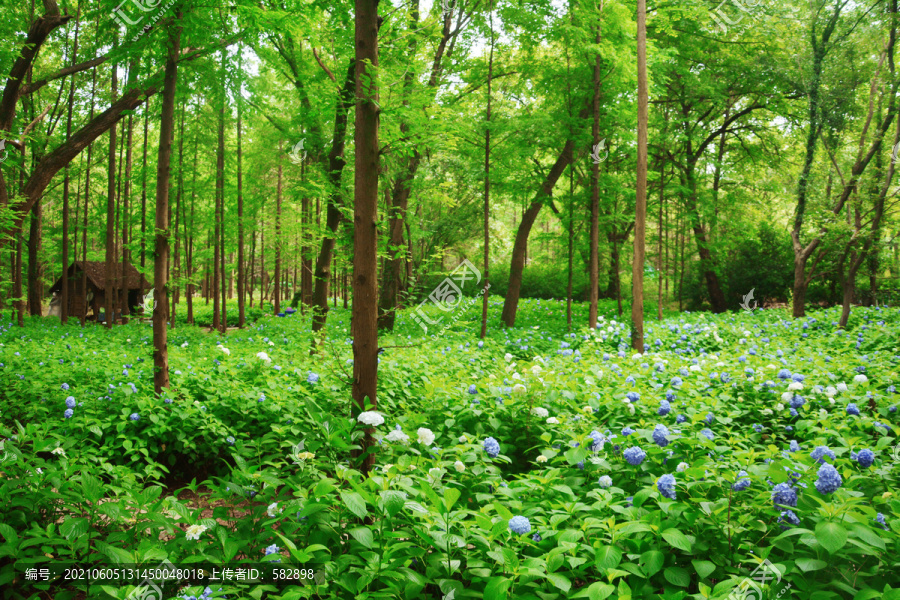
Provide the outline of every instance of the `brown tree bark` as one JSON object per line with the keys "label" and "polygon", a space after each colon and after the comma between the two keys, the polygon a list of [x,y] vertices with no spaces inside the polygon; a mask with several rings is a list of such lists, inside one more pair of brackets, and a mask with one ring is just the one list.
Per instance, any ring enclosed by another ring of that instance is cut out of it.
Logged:
{"label": "brown tree bark", "polygon": [[487,330],[489,283],[490,251],[490,162],[491,94],[491,89],[493,70],[494,37],[493,24],[493,0],[490,6],[489,23],[491,34],[491,39],[488,68],[485,143],[485,160],[484,207],[483,211],[484,259],[483,275],[485,284],[482,302],[481,331],[480,336],[483,340],[486,336]]}
{"label": "brown tree bark", "polygon": [[[115,316],[114,295],[117,285],[116,276],[115,243],[116,187],[116,135],[117,131],[116,120],[109,128],[109,139],[106,224],[106,238],[105,242],[106,254],[105,322],[106,328],[111,328]],[[113,63],[111,71],[111,93],[112,103],[115,104],[117,93],[117,64]]]}
{"label": "brown tree bark", "polygon": [[150,99],[148,98],[143,108],[144,118],[143,143],[142,181],[141,204],[141,232],[140,255],[140,263],[142,271],[145,267],[146,261],[146,233],[147,199],[148,137],[149,112]]}
{"label": "brown tree bark", "polygon": [[[245,308],[245,285],[244,242],[242,168],[242,109],[241,80],[239,77],[235,97],[237,105],[237,223],[238,227],[237,270],[238,328],[244,328],[246,319]],[[242,73],[242,49],[239,45],[238,52],[238,73]]]}
{"label": "brown tree bark", "polygon": [[[68,295],[69,281],[67,276],[69,263],[68,249],[69,245],[69,187],[70,183],[69,166],[66,165],[64,174],[63,189],[62,244],[61,252],[62,256],[62,277],[63,283],[60,294],[60,313],[61,323],[65,325],[68,319],[69,299]],[[74,101],[75,75],[72,75],[68,97],[67,106],[66,137],[67,141],[71,138]],[[72,64],[77,60],[80,19],[80,4],[76,12],[75,29],[72,56]],[[78,212],[76,203],[76,224]],[[77,232],[74,240],[77,244]]]}
{"label": "brown tree bark", "polygon": [[170,188],[170,165],[175,125],[175,97],[177,81],[177,64],[176,59],[180,52],[181,22],[181,11],[175,16],[175,26],[170,29],[169,45],[163,86],[162,99],[156,193],[155,261],[154,268],[155,299],[153,317],[154,375],[154,388],[157,395],[169,386],[167,335],[168,283],[166,279],[169,254],[169,237],[168,208]]}
{"label": "brown tree bark", "polygon": [[278,155],[277,178],[276,201],[275,234],[275,259],[274,292],[273,296],[274,302],[274,315],[280,313],[281,297],[281,251],[282,247],[281,230],[282,181],[282,166],[281,162],[282,150],[282,142],[279,140]]}
{"label": "brown tree bark", "polygon": [[[213,299],[213,329],[224,331],[220,310],[219,284],[220,278],[225,273],[220,273],[220,240],[222,224],[221,206],[223,201],[224,191],[224,155],[225,151],[224,132],[225,108],[226,101],[225,96],[225,65],[226,57],[224,49],[221,54],[220,83],[219,92],[220,96],[217,123],[217,143],[216,166],[214,220],[213,246],[214,250],[213,259],[212,291]],[[223,305],[225,299],[223,294],[222,299]]]}
{"label": "brown tree bark", "polygon": [[592,330],[596,328],[598,316],[599,282],[599,165],[600,135],[599,131],[601,84],[601,74],[602,60],[598,50],[602,40],[602,16],[603,4],[602,0],[599,5],[600,21],[597,26],[595,43],[598,47],[594,62],[593,77],[592,118],[592,140],[594,152],[597,157],[592,160],[591,179],[591,202],[589,278],[589,326]]}
{"label": "brown tree bark", "polygon": [[125,284],[126,268],[130,261],[130,254],[128,247],[131,238],[130,233],[130,204],[132,161],[133,116],[129,114],[128,119],[126,142],[125,171],[122,198],[122,268],[121,272],[123,279],[120,307],[123,323],[127,321],[127,317],[130,312],[128,293],[128,288]]}
{"label": "brown tree bark", "polygon": [[[353,376],[352,395],[358,411],[377,408],[378,334],[377,224],[379,161],[378,135],[379,120],[377,67],[378,63],[378,0],[355,0],[355,51],[356,77],[355,146],[354,231],[352,328],[353,338]],[[367,427],[361,445],[361,470],[365,477],[375,462],[373,428]]]}
{"label": "brown tree bark", "polygon": [[646,0],[637,0],[637,51],[638,85],[638,112],[636,205],[634,245],[632,272],[633,291],[632,296],[632,346],[637,352],[644,353],[644,330],[643,289],[645,246],[648,140],[648,91],[646,53]]}

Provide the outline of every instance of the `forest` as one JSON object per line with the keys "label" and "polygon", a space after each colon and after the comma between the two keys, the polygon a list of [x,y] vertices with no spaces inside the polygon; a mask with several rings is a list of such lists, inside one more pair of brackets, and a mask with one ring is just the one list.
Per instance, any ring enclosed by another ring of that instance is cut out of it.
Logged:
{"label": "forest", "polygon": [[900,184],[895,180],[900,144],[900,73],[896,72],[898,0],[692,0],[652,3],[641,0],[227,0],[0,0],[0,599],[418,598],[558,599],[900,598],[900,423],[896,412],[900,359]]}

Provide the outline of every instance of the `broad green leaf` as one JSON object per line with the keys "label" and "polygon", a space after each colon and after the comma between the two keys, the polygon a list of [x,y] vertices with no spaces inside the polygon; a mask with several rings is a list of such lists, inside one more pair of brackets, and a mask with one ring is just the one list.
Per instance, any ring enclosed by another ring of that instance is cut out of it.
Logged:
{"label": "broad green leaf", "polygon": [[666,580],[674,585],[681,587],[688,587],[690,584],[690,576],[687,570],[680,567],[669,567],[664,570],[664,576]]}
{"label": "broad green leaf", "polygon": [[662,537],[671,545],[686,552],[691,552],[691,544],[687,537],[679,530],[673,528],[662,532]]}
{"label": "broad green leaf", "polygon": [[691,562],[701,579],[705,578],[711,574],[715,570],[716,566],[715,564],[709,561],[701,560],[692,560]]}
{"label": "broad green leaf", "polygon": [[603,546],[597,550],[595,560],[596,566],[600,569],[609,569],[617,567],[620,563],[622,558],[622,551],[618,548],[614,546]]}
{"label": "broad green leaf", "polygon": [[365,502],[359,494],[355,492],[350,492],[342,491],[340,494],[344,504],[349,510],[361,519],[367,515],[367,510]]}
{"label": "broad green leaf", "polygon": [[847,531],[840,525],[830,522],[821,522],[817,524],[815,531],[815,536],[820,545],[832,554],[844,546],[847,541]]}
{"label": "broad green leaf", "polygon": [[805,572],[809,572],[824,569],[827,565],[826,561],[805,557],[802,558],[798,558],[795,562],[799,569]]}
{"label": "broad green leaf", "polygon": [[651,550],[641,555],[641,564],[644,564],[644,569],[648,577],[651,577],[661,569],[665,561],[665,557],[663,553],[657,550]]}
{"label": "broad green leaf", "polygon": [[461,494],[458,488],[451,487],[446,487],[444,494],[443,504],[446,510],[448,511],[452,510],[452,508],[458,500]]}
{"label": "broad green leaf", "polygon": [[374,544],[374,537],[372,531],[366,527],[357,527],[349,531],[350,535],[366,548],[372,548]]}
{"label": "broad green leaf", "polygon": [[571,583],[569,579],[561,574],[555,573],[551,573],[547,575],[547,579],[557,588],[561,590],[565,593],[569,591],[571,587]]}

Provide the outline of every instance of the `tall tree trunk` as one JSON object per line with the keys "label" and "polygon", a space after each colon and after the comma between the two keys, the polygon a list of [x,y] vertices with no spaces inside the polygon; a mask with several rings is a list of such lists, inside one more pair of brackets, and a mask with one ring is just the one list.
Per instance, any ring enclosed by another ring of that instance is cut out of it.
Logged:
{"label": "tall tree trunk", "polygon": [[[244,328],[246,319],[245,308],[245,280],[244,247],[243,199],[242,180],[242,87],[241,80],[239,77],[237,91],[235,98],[237,105],[237,221],[238,229],[237,268],[238,328]],[[238,51],[238,74],[242,73],[242,49],[239,44]]]}
{"label": "tall tree trunk", "polygon": [[[224,132],[225,110],[225,68],[226,54],[224,49],[221,54],[220,85],[219,91],[220,95],[217,123],[217,144],[216,165],[214,221],[213,246],[214,246],[212,287],[213,301],[213,329],[223,331],[219,293],[220,277],[225,275],[220,272],[220,239],[222,224],[221,206],[223,201],[224,191],[224,155],[225,151]],[[223,294],[222,299],[223,305],[225,299]]]}
{"label": "tall tree trunk", "polygon": [[[107,186],[106,242],[106,278],[105,301],[105,326],[111,329],[114,318],[114,292],[116,288],[115,259],[115,226],[116,204],[116,141],[117,126],[115,122],[109,129],[108,177]],[[113,63],[111,73],[111,95],[113,104],[117,96],[117,71],[118,65]]]}
{"label": "tall tree trunk", "polygon": [[590,223],[589,312],[589,326],[593,331],[596,327],[598,316],[599,281],[599,203],[600,135],[599,131],[600,111],[601,79],[601,65],[600,46],[602,39],[602,16],[603,4],[602,0],[599,5],[600,21],[597,26],[595,40],[597,51],[594,62],[593,76],[592,121],[592,142],[595,157],[592,161],[591,178],[591,219]]}
{"label": "tall tree trunk", "polygon": [[482,300],[482,313],[480,338],[486,338],[488,313],[490,250],[490,153],[491,105],[491,89],[493,69],[494,36],[493,25],[493,0],[491,0],[489,19],[489,23],[491,34],[491,40],[488,69],[485,142],[485,160],[484,207],[483,215],[484,223],[484,279],[485,285]]}
{"label": "tall tree trunk", "polygon": [[145,267],[146,259],[146,228],[147,206],[147,190],[148,148],[148,137],[149,117],[150,99],[148,98],[143,110],[144,116],[142,178],[141,209],[141,233],[140,256],[140,263],[142,271]]}
{"label": "tall tree trunk", "polygon": [[42,202],[36,202],[33,207],[30,223],[28,245],[28,271],[27,293],[28,311],[31,316],[42,316],[42,290],[41,279],[43,275],[43,267],[40,259],[42,231]]}
{"label": "tall tree trunk", "polygon": [[662,249],[663,245],[663,218],[664,196],[665,183],[664,176],[664,167],[665,163],[660,156],[660,162],[659,199],[658,229],[657,250],[657,283],[658,287],[657,294],[657,316],[658,320],[662,321],[662,298],[664,272],[663,253]]}
{"label": "tall tree trunk", "polygon": [[[87,259],[87,241],[88,213],[90,194],[90,182],[93,142],[87,147],[87,164],[85,176],[84,201],[82,229],[82,260],[83,266]],[[87,292],[87,272],[85,268],[82,268],[81,287],[81,292],[84,296],[82,311],[80,317],[82,328],[86,325],[88,307]],[[90,120],[93,120],[96,85],[97,69],[92,70],[92,86],[90,108]]]}
{"label": "tall tree trunk", "polygon": [[[379,121],[377,69],[378,65],[378,0],[355,0],[356,93],[355,132],[354,234],[352,327],[353,339],[353,378],[352,393],[357,411],[377,408],[378,335],[377,225],[379,160],[378,138]],[[365,477],[375,463],[373,428],[369,427],[365,430],[361,451],[361,471]]]}
{"label": "tall tree trunk", "polygon": [[281,297],[281,251],[282,247],[281,230],[282,179],[282,166],[281,162],[282,148],[282,144],[279,140],[278,156],[276,202],[275,235],[275,263],[274,286],[274,315],[280,313]]}
{"label": "tall tree trunk", "polygon": [[[70,259],[68,254],[69,240],[69,187],[70,183],[69,164],[65,166],[63,186],[62,243],[61,253],[62,257],[62,286],[60,294],[60,318],[63,325],[67,324],[69,305],[69,289],[68,268]],[[67,142],[71,137],[72,131],[72,119],[74,103],[74,92],[76,76],[72,74],[67,103],[66,138]],[[77,62],[80,21],[80,4],[76,11],[75,29],[71,62],[73,65]],[[76,225],[78,212],[76,202]],[[77,232],[74,240],[77,245]]]}
{"label": "tall tree trunk", "polygon": [[181,218],[182,203],[184,192],[183,161],[185,112],[187,103],[183,103],[179,123],[178,163],[177,188],[175,207],[174,240],[173,274],[175,279],[172,294],[172,308],[170,316],[170,328],[174,329],[176,324],[181,274],[179,225]]}
{"label": "tall tree trunk", "polygon": [[648,90],[646,56],[646,0],[637,0],[637,48],[638,94],[636,212],[634,232],[634,250],[632,270],[632,346],[637,352],[644,353],[644,315],[643,292],[647,187],[648,131]]}
{"label": "tall tree trunk", "polygon": [[511,260],[509,284],[501,316],[501,320],[506,327],[514,327],[520,294],[529,234],[544,203],[550,200],[553,188],[564,170],[571,162],[573,158],[573,140],[567,140],[561,152],[529,207],[524,214],[518,228],[513,248]]}
{"label": "tall tree trunk", "polygon": [[197,171],[199,148],[199,136],[195,136],[195,148],[193,160],[192,177],[191,211],[190,222],[190,234],[186,235],[187,245],[187,267],[188,279],[186,297],[187,313],[186,318],[188,324],[194,325],[193,305],[194,283],[193,284],[194,270],[193,256],[194,254],[194,236],[196,232],[194,225],[195,221],[195,206],[197,183]]}
{"label": "tall tree trunk", "polygon": [[168,289],[166,277],[168,268],[169,248],[169,236],[168,209],[170,186],[170,164],[175,125],[175,98],[177,79],[177,66],[176,59],[180,53],[181,22],[181,11],[175,15],[175,26],[170,29],[170,45],[165,70],[162,99],[156,193],[155,261],[154,266],[155,300],[153,318],[154,368],[154,388],[157,395],[169,386],[167,339],[167,329]]}
{"label": "tall tree trunk", "polygon": [[129,289],[127,283],[127,266],[130,260],[128,245],[131,239],[130,234],[130,204],[132,160],[133,117],[130,113],[128,117],[125,158],[125,172],[123,185],[122,204],[122,288],[120,307],[123,317],[123,323],[127,321],[127,317],[130,313],[129,300]]}
{"label": "tall tree trunk", "polygon": [[569,165],[569,208],[567,232],[568,234],[567,257],[567,293],[566,306],[567,328],[570,331],[572,327],[573,275],[574,235],[574,165]]}

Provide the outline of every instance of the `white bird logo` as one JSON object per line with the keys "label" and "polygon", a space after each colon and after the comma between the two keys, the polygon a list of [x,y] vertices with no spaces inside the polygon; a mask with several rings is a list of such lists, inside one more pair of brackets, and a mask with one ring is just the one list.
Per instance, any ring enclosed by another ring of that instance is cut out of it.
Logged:
{"label": "white bird logo", "polygon": [[455,594],[455,588],[452,588],[443,598],[443,600],[454,600]]}
{"label": "white bird logo", "polygon": [[[2,139],[0,139],[0,162],[3,162],[7,157],[8,153],[9,152],[5,150],[6,140]],[[896,148],[895,150],[895,156],[896,154]]]}
{"label": "white bird logo", "polygon": [[754,299],[754,294],[755,288],[753,288],[747,295],[743,296],[743,302],[739,305],[746,311],[750,312],[757,307],[757,303],[754,301],[753,307],[749,306],[749,302]]}
{"label": "white bird logo", "polygon": [[300,164],[307,158],[307,153],[304,149],[305,138],[300,140],[297,144],[295,144],[289,154],[291,162],[295,164]]}
{"label": "white bird logo", "polygon": [[[608,150],[606,150],[606,142],[605,137],[597,144],[592,147],[591,157],[595,165],[605,161],[608,156]],[[603,157],[600,157],[600,152],[604,152]]]}
{"label": "white bird logo", "polygon": [[451,13],[455,9],[456,5],[456,0],[442,0],[442,13],[446,15],[446,14]]}
{"label": "white bird logo", "polygon": [[145,315],[149,314],[153,312],[155,303],[154,296],[154,289],[151,289],[150,291],[143,299],[142,305]]}
{"label": "white bird logo", "polygon": [[[892,164],[896,164],[898,157],[898,151],[900,151],[900,142],[898,142],[898,143],[894,145],[892,152]],[[2,149],[2,145],[1,145],[0,145],[0,149]],[[0,144],[1,144],[3,143],[1,141]]]}

